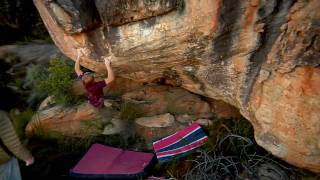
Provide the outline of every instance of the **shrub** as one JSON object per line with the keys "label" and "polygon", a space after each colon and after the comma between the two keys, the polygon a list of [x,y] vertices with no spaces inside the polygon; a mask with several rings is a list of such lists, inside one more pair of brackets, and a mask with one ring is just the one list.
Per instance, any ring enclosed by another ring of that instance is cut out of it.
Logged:
{"label": "shrub", "polygon": [[68,105],[75,102],[78,99],[72,95],[71,90],[72,85],[74,81],[73,80],[73,69],[72,64],[68,63],[67,60],[62,59],[58,58],[55,58],[50,61],[49,69],[46,69],[42,66],[35,66],[28,71],[26,79],[26,85],[32,88],[35,95],[31,95],[31,97],[35,96],[43,96],[44,94],[53,96],[55,101],[60,104]]}
{"label": "shrub", "polygon": [[49,78],[44,81],[41,81],[39,85],[41,89],[42,89],[49,94],[52,95],[57,103],[65,104],[69,104],[73,102],[74,98],[70,90],[73,83],[73,77],[72,79],[73,70],[71,66],[66,63],[67,62],[57,58],[51,60],[50,65],[48,70],[49,74]]}

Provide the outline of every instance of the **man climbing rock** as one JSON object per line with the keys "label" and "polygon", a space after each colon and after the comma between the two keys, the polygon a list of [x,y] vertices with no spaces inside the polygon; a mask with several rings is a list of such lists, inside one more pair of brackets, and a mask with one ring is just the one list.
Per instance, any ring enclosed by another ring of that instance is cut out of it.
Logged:
{"label": "man climbing rock", "polygon": [[82,81],[87,93],[88,100],[90,104],[97,108],[102,108],[104,107],[103,88],[107,85],[114,80],[114,74],[110,64],[111,64],[110,60],[111,59],[107,57],[103,57],[106,67],[108,76],[104,80],[96,81],[95,80],[95,79],[91,73],[83,73],[80,68],[80,56],[84,53],[85,49],[79,49],[77,52],[78,54],[74,68],[77,75]]}
{"label": "man climbing rock", "polygon": [[26,167],[34,163],[34,159],[30,152],[22,145],[6,112],[0,110],[0,180],[20,180],[21,176],[18,162],[16,158],[14,157],[16,157],[22,160],[26,163]]}

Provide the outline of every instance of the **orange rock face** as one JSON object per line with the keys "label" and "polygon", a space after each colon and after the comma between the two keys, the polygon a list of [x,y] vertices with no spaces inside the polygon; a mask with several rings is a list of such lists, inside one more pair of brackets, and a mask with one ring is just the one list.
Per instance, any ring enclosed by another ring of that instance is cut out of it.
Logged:
{"label": "orange rock face", "polygon": [[320,74],[319,63],[320,53],[318,49],[320,47],[317,41],[320,31],[320,27],[313,24],[314,20],[320,18],[320,13],[313,10],[320,7],[319,2],[314,1],[307,3],[301,1],[294,5],[289,15],[290,22],[282,26],[282,32],[268,55],[268,59],[267,63],[263,65],[253,89],[250,99],[250,117],[255,127],[255,137],[259,145],[270,151],[273,154],[293,164],[316,172],[320,172],[320,160],[319,156],[320,150],[319,142],[320,126]]}
{"label": "orange rock face", "polygon": [[259,87],[255,87],[251,102],[252,112],[252,116],[254,116],[255,136],[258,144],[267,149],[277,156],[289,161],[298,166],[303,162],[305,167],[315,171],[320,171],[319,166],[315,166],[320,163],[320,159],[318,155],[320,151],[320,142],[319,138],[320,130],[319,126],[320,114],[320,103],[319,99],[320,95],[320,69],[316,69],[311,67],[297,67],[294,71],[285,74],[275,73]]}
{"label": "orange rock face", "polygon": [[39,133],[52,134],[53,136],[57,134],[57,135],[78,136],[82,137],[90,135],[94,135],[99,134],[101,130],[97,129],[96,126],[90,126],[89,124],[96,120],[101,119],[101,117],[98,112],[94,107],[87,103],[83,103],[83,104],[73,107],[54,106],[45,108],[39,111],[37,115],[34,116],[31,122],[27,125],[26,130],[27,135],[33,135]]}
{"label": "orange rock face", "polygon": [[[64,16],[71,8],[76,9],[77,5],[72,3],[62,4],[51,1],[33,0],[53,40],[63,53],[75,61],[77,48],[85,48],[87,53],[81,58],[81,65],[99,73],[105,73],[105,68],[100,56],[115,56],[112,63],[117,75],[129,79],[142,83],[148,83],[158,81],[174,86],[182,87],[194,93],[214,99],[222,100],[236,107],[254,126],[256,140],[263,147],[275,155],[293,164],[320,173],[320,154],[318,137],[320,129],[319,104],[320,99],[319,90],[320,29],[319,25],[320,15],[320,1],[316,0],[281,1],[253,0],[249,1],[229,0],[204,0],[196,1],[192,0],[176,1],[176,4],[160,4],[168,1],[147,1],[137,0],[133,2],[146,4],[131,4],[127,6],[117,6],[120,16],[111,16],[100,7],[105,7],[103,1],[96,1],[87,6],[90,11],[84,12],[80,9],[74,15]],[[139,14],[134,11],[134,7],[145,9]],[[110,0],[111,4],[116,4],[118,0]],[[91,12],[98,8],[97,12]]]}
{"label": "orange rock face", "polygon": [[122,97],[125,102],[134,104],[138,108],[139,108],[143,115],[148,116],[152,116],[168,112],[172,114],[183,114],[185,113],[197,115],[202,113],[206,113],[210,112],[210,108],[209,104],[205,101],[201,100],[201,98],[183,89],[163,86],[147,86],[140,89],[124,94]]}

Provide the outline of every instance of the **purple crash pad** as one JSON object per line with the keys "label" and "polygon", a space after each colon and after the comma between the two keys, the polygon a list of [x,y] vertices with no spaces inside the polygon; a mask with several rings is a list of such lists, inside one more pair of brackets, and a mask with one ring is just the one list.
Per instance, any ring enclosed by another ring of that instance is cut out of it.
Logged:
{"label": "purple crash pad", "polygon": [[100,177],[109,178],[119,178],[123,177],[123,179],[129,179],[134,177],[141,176],[145,172],[146,168],[150,165],[154,155],[153,153],[148,153],[129,151],[124,150],[103,145],[99,144],[93,144],[85,155],[71,171],[70,174],[75,177],[92,177],[102,178]]}

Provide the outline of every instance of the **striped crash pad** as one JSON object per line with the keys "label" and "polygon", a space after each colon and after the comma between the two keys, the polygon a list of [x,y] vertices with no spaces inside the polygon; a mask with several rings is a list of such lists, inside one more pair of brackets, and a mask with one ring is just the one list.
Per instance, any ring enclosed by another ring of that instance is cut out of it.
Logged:
{"label": "striped crash pad", "polygon": [[191,151],[205,143],[208,139],[208,138],[201,127],[196,123],[194,123],[189,126],[169,136],[159,140],[153,143],[153,147],[157,157],[160,162],[163,162],[171,160],[171,159],[187,155]]}
{"label": "striped crash pad", "polygon": [[151,167],[154,157],[154,153],[147,153],[131,151],[127,151],[122,149],[116,148],[111,147],[100,144],[93,144],[88,151],[75,167],[70,170],[70,176],[77,179],[136,179],[140,179],[146,175],[146,171]]}

